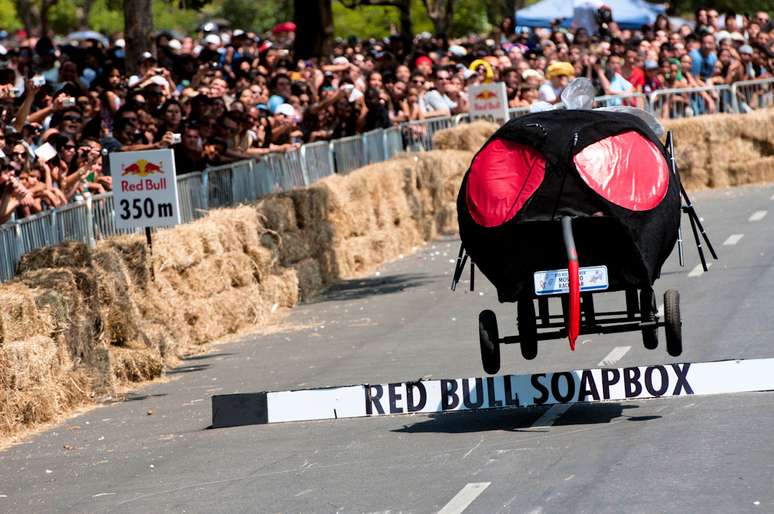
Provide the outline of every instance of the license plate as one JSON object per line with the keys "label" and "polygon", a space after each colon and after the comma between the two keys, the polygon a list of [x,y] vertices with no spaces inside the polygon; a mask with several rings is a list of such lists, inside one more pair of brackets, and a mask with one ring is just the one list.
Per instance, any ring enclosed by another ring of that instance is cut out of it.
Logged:
{"label": "license plate", "polygon": [[[568,269],[558,270],[538,271],[534,273],[534,286],[536,295],[547,295],[569,293]],[[593,266],[591,267],[582,267],[579,271],[581,291],[595,291],[606,290],[608,287],[608,275],[606,266]]]}

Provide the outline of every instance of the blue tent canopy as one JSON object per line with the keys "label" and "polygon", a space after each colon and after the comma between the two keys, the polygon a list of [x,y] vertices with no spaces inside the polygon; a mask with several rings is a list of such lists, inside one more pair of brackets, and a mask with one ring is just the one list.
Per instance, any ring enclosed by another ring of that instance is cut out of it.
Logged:
{"label": "blue tent canopy", "polygon": [[[552,20],[562,19],[562,25],[566,27],[572,27],[574,12],[574,3],[566,0],[544,0],[516,12],[516,25],[523,27],[550,27]],[[664,12],[664,6],[652,4],[644,0],[605,0],[604,4],[611,7],[614,21],[623,29],[638,29],[643,25],[653,23],[657,15]]]}

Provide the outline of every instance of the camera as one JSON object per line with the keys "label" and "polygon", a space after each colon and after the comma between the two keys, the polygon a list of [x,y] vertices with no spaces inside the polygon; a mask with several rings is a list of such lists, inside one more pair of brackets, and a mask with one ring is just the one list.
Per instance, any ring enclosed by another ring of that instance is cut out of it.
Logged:
{"label": "camera", "polygon": [[17,98],[21,95],[21,91],[19,88],[15,87],[9,90],[9,96],[12,98]]}
{"label": "camera", "polygon": [[36,75],[32,77],[32,84],[37,87],[40,87],[46,84],[46,78],[41,75]]}
{"label": "camera", "polygon": [[172,144],[177,144],[181,143],[181,134],[179,133],[173,133],[172,136]]}
{"label": "camera", "polygon": [[67,108],[72,107],[75,105],[76,101],[74,97],[66,97],[63,101],[62,103],[63,107]]}

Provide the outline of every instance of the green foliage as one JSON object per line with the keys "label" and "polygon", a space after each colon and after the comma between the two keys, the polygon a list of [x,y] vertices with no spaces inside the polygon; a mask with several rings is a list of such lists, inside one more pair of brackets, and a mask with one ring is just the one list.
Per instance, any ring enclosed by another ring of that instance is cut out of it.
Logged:
{"label": "green foliage", "polygon": [[[332,5],[333,11],[335,36],[344,38],[353,35],[359,38],[381,38],[390,35],[392,27],[396,33],[400,26],[400,18],[398,10],[392,7],[374,6],[362,6],[355,9],[348,9],[341,2],[334,0]],[[412,0],[411,9],[411,15],[415,34],[425,31],[432,32],[433,28],[432,22],[427,16],[421,0]]]}
{"label": "green foliage", "polygon": [[89,24],[91,29],[108,34],[112,34],[123,31],[123,12],[120,5],[116,8],[112,8],[107,0],[96,0],[93,5],[90,13]]}
{"label": "green foliage", "polygon": [[278,23],[292,20],[292,0],[264,0],[256,2],[255,0],[224,0],[218,10],[219,16],[229,20],[233,27],[261,32],[269,30]]}
{"label": "green foliage", "polygon": [[16,30],[22,28],[22,24],[17,16],[15,5],[12,0],[0,0],[0,28],[7,31]]}
{"label": "green foliage", "polygon": [[75,2],[60,2],[54,4],[48,13],[49,21],[49,28],[58,34],[67,34],[75,30],[78,24],[77,15],[77,7]]}
{"label": "green foliage", "polygon": [[450,36],[455,37],[463,36],[472,33],[481,33],[488,32],[491,27],[488,21],[488,2],[480,1],[457,1],[455,4],[455,10],[453,14]]}

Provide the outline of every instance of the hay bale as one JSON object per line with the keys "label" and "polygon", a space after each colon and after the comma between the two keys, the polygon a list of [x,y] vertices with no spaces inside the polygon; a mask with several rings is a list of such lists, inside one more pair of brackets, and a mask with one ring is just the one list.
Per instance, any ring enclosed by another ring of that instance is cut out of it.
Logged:
{"label": "hay bale", "polygon": [[464,124],[448,129],[440,130],[433,135],[432,142],[432,146],[434,150],[461,150],[471,152],[477,152],[483,145],[499,127],[500,125],[486,121],[476,121],[469,124]]}
{"label": "hay bale", "polygon": [[280,261],[285,266],[290,266],[311,256],[312,254],[312,248],[306,238],[304,233],[295,232],[286,232],[280,236]]}
{"label": "hay bale", "polygon": [[111,362],[113,374],[117,379],[123,382],[141,382],[155,379],[162,375],[164,367],[164,363],[160,354],[154,349],[130,349],[117,347],[111,349]]}
{"label": "hay bale", "polygon": [[20,274],[29,271],[47,268],[55,268],[70,267],[81,268],[90,266],[90,252],[88,246],[81,242],[67,241],[55,246],[45,247],[34,250],[22,256],[18,268]]}
{"label": "hay bale", "polygon": [[319,263],[315,259],[307,258],[295,264],[292,268],[296,271],[299,287],[299,298],[302,302],[308,300],[320,292],[326,284],[325,283],[321,272]]}
{"label": "hay bale", "polygon": [[41,336],[36,336],[23,341],[12,341],[0,348],[0,434],[9,435],[18,431],[20,427],[33,425],[52,421],[59,415],[89,400],[91,394],[89,377],[81,370],[73,370],[53,339]]}
{"label": "hay bale", "polygon": [[282,273],[269,275],[265,280],[261,282],[259,289],[260,298],[270,306],[275,304],[282,307],[292,308],[299,302],[299,278],[295,269],[285,269]]}
{"label": "hay bale", "polygon": [[23,340],[29,337],[40,336],[49,336],[52,332],[52,321],[46,313],[39,310],[35,302],[35,293],[22,283],[13,281],[0,287],[0,330],[0,347],[7,341]]}
{"label": "hay bale", "polygon": [[257,202],[256,208],[257,212],[264,218],[266,227],[280,233],[298,229],[295,204],[293,199],[288,193],[279,193],[281,194],[271,195]]}

